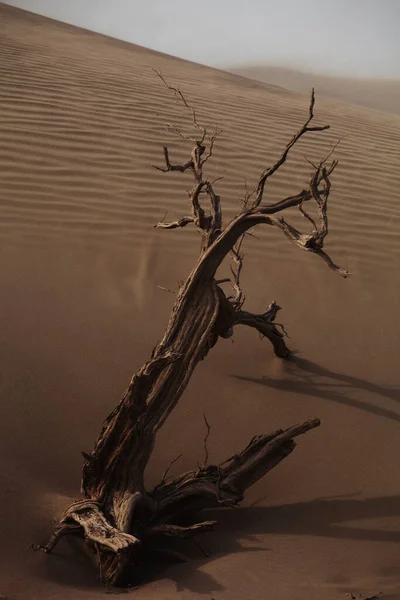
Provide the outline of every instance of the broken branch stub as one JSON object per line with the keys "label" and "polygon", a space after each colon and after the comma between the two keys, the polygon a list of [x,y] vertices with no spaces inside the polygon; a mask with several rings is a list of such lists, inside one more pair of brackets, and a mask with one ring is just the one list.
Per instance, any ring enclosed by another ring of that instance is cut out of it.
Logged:
{"label": "broken branch stub", "polygon": [[[196,137],[179,136],[194,143],[188,161],[181,164],[171,163],[168,147],[164,147],[164,167],[155,167],[165,173],[173,171],[192,174],[194,181],[189,196],[192,214],[169,223],[162,221],[155,227],[171,229],[194,224],[201,235],[200,257],[186,280],[179,288],[165,333],[153,350],[151,357],[133,377],[122,399],[105,421],[93,450],[90,454],[85,453],[81,488],[83,499],[69,506],[45,549],[50,552],[63,535],[80,534],[99,558],[102,581],[120,586],[132,580],[144,545],[155,545],[162,536],[188,537],[213,529],[215,522],[200,520],[191,524],[180,522],[184,512],[220,506],[235,506],[241,501],[246,490],[293,451],[296,437],[318,426],[317,418],[268,435],[256,435],[245,449],[219,465],[210,465],[207,444],[210,427],[206,418],[207,434],[204,443],[205,457],[203,466],[169,481],[167,469],[160,483],[151,491],[145,490],[144,473],[152,453],[157,433],[178,403],[198,363],[205,358],[218,339],[231,337],[235,326],[246,325],[255,329],[272,343],[276,355],[283,358],[289,355],[283,326],[275,322],[279,306],[273,301],[263,314],[255,314],[242,309],[245,298],[240,279],[243,266],[242,246],[245,234],[262,224],[275,226],[300,247],[317,254],[333,269],[346,278],[348,272],[336,266],[322,248],[328,231],[327,204],[330,188],[330,177],[337,163],[328,167],[325,160],[315,167],[308,187],[294,195],[269,205],[261,203],[266,182],[285,162],[289,151],[305,133],[325,130],[328,126],[309,126],[314,114],[315,96],[312,92],[307,122],[291,140],[276,163],[262,172],[255,188],[255,199],[250,206],[251,194],[247,194],[242,210],[225,227],[222,220],[221,199],[204,173],[204,165],[212,156],[218,130],[210,134],[199,123],[196,113],[178,87],[170,86],[158,72],[163,82],[190,114]],[[301,233],[276,214],[296,205],[314,229],[310,234]],[[231,272],[232,295],[227,297],[221,286],[226,280],[216,280],[216,271],[229,254],[233,260]],[[308,215],[303,205],[314,200],[318,210],[318,225]],[[207,198],[208,209],[203,205]]]}

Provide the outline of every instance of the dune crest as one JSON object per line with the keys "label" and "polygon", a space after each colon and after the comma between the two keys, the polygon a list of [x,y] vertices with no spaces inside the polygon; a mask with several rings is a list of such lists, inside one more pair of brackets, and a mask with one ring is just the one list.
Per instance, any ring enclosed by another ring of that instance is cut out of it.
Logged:
{"label": "dune crest", "polygon": [[230,72],[269,84],[283,87],[296,92],[304,93],[314,86],[318,94],[328,99],[375,110],[400,115],[400,79],[374,79],[327,76],[281,67],[244,65],[230,68]]}

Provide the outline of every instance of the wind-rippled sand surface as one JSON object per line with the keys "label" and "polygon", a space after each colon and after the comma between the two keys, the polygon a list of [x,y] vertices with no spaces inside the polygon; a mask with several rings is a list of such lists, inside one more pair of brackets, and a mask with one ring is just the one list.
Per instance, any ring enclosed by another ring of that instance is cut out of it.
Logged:
{"label": "wind-rippled sand surface", "polygon": [[[0,319],[1,401],[0,406],[1,532],[0,592],[11,599],[98,599],[103,592],[91,567],[73,543],[63,542],[52,557],[25,551],[30,543],[44,542],[68,501],[78,497],[82,450],[90,451],[105,416],[111,411],[134,371],[145,361],[164,330],[174,296],[156,286],[176,289],[178,281],[188,276],[201,243],[195,230],[161,231],[151,227],[168,212],[168,220],[188,214],[186,190],[191,184],[189,175],[160,173],[151,167],[162,162],[162,144],[169,143],[172,161],[185,160],[191,148],[163,129],[166,122],[190,132],[190,120],[151,69],[156,67],[194,103],[200,121],[223,128],[207,175],[225,178],[217,183],[226,219],[237,211],[247,183],[249,189],[307,117],[309,97],[167,56],[0,5],[0,240],[1,274]],[[396,115],[319,99],[317,87],[316,120],[333,128],[300,141],[283,170],[268,185],[266,201],[274,201],[299,191],[308,182],[311,162],[322,158],[341,137],[335,156],[341,161],[333,178],[327,249],[334,260],[354,274],[350,281],[333,274],[319,258],[299,251],[273,229],[262,228],[246,240],[244,285],[249,310],[260,311],[274,298],[284,307],[280,317],[289,333],[289,345],[298,352],[290,363],[272,357],[270,346],[252,331],[238,330],[234,343],[222,340],[197,370],[180,404],[161,433],[148,474],[149,485],[155,484],[174,455],[183,452],[174,473],[190,468],[203,459],[204,410],[212,427],[209,443],[210,459],[218,461],[245,445],[251,437],[319,415],[323,426],[300,439],[295,453],[251,490],[242,509],[219,514],[220,529],[203,541],[211,552],[208,560],[193,551],[194,561],[164,570],[155,581],[135,592],[135,598],[185,598],[304,600],[345,598],[345,593],[384,593],[383,598],[399,598],[400,484],[399,271],[400,247],[399,160],[400,117]]]}
{"label": "wind-rippled sand surface", "polygon": [[371,109],[400,115],[400,79],[378,79],[356,78],[321,75],[308,72],[297,71],[293,69],[276,67],[267,65],[244,65],[231,68],[230,72],[252,79],[284,87],[293,91],[306,93],[311,87],[316,87],[322,96],[352,105],[361,106]]}

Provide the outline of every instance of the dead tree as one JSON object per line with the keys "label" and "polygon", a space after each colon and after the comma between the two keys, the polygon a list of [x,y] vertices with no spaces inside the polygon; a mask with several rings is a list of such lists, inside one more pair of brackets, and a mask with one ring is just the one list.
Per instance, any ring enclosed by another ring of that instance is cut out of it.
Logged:
{"label": "dead tree", "polygon": [[[133,580],[144,547],[157,546],[163,536],[191,537],[212,528],[216,522],[206,521],[182,526],[181,515],[208,508],[235,506],[241,501],[246,490],[293,451],[295,445],[294,438],[319,425],[319,419],[312,419],[288,429],[254,437],[245,449],[217,466],[206,465],[171,480],[165,475],[152,491],[145,490],[144,473],[153,450],[156,435],[180,399],[197,364],[204,358],[220,337],[229,338],[238,324],[250,326],[269,339],[277,356],[284,358],[289,355],[283,328],[275,322],[279,306],[273,301],[261,315],[243,310],[244,297],[240,282],[243,259],[241,248],[245,234],[258,225],[270,225],[280,230],[299,247],[322,258],[332,270],[347,278],[348,273],[334,264],[323,248],[328,229],[327,204],[331,186],[330,177],[338,162],[324,160],[314,166],[309,185],[297,193],[272,204],[263,204],[263,194],[269,179],[284,164],[291,149],[302,136],[327,129],[329,125],[313,125],[315,99],[313,90],[306,122],[290,141],[277,161],[262,172],[253,193],[246,196],[242,209],[227,225],[223,226],[220,197],[204,174],[204,166],[212,156],[218,130],[208,131],[198,123],[196,114],[179,89],[168,85],[159,73],[168,88],[191,113],[195,137],[190,139],[176,129],[169,127],[172,132],[193,143],[191,155],[184,164],[171,163],[168,147],[164,147],[164,166],[157,168],[164,172],[176,171],[192,173],[195,182],[189,194],[191,214],[171,223],[160,222],[156,227],[171,229],[193,224],[201,235],[201,251],[195,266],[179,290],[164,336],[155,347],[150,358],[134,376],[120,402],[106,420],[92,452],[85,455],[81,489],[83,499],[69,506],[44,551],[50,552],[62,536],[72,534],[81,536],[98,557],[102,581],[116,585],[123,585]],[[301,233],[278,214],[291,207],[297,207],[312,226],[311,233]],[[230,253],[233,258],[232,275],[233,294],[227,296],[221,287],[226,281],[216,281],[216,270]],[[303,206],[310,201],[316,202],[318,218],[314,220]],[[207,198],[209,210],[203,206]]]}

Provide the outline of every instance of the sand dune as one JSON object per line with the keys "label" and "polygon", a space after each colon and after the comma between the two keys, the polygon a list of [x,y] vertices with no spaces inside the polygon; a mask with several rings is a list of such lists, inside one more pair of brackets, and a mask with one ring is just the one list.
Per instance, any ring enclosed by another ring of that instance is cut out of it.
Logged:
{"label": "sand dune", "polygon": [[[164,175],[151,167],[162,160],[162,144],[170,144],[172,158],[180,161],[187,153],[183,143],[164,131],[165,122],[190,130],[190,121],[151,70],[155,67],[181,88],[198,109],[199,120],[222,127],[209,177],[225,174],[217,188],[223,198],[225,220],[237,210],[247,181],[249,187],[304,120],[309,102],[306,95],[180,60],[0,5],[0,246],[2,285],[0,300],[1,362],[0,500],[2,508],[0,530],[4,557],[0,565],[0,593],[12,599],[98,598],[101,589],[77,547],[66,542],[52,558],[24,551],[30,543],[43,541],[52,529],[52,520],[79,491],[81,450],[90,450],[105,416],[112,409],[132,374],[147,357],[165,327],[174,297],[156,286],[172,288],[187,275],[197,255],[199,240],[194,230],[160,231],[151,226],[168,212],[168,219],[188,213],[185,190],[191,183],[181,174]],[[274,298],[285,308],[281,315],[297,358],[289,363],[272,358],[269,346],[250,331],[237,331],[234,344],[222,341],[198,370],[181,403],[162,432],[148,475],[149,484],[156,482],[173,455],[184,452],[176,471],[194,466],[203,454],[203,411],[213,426],[209,449],[216,462],[248,442],[250,436],[319,415],[324,426],[301,440],[294,454],[251,491],[242,510],[221,515],[221,529],[205,541],[212,553],[208,560],[196,555],[191,563],[170,568],[136,593],[136,598],[190,598],[303,600],[307,598],[345,599],[345,592],[385,592],[384,598],[400,598],[398,575],[398,542],[400,538],[399,467],[400,382],[398,373],[400,210],[398,201],[400,116],[317,98],[317,122],[329,122],[333,129],[305,139],[269,187],[267,198],[272,201],[298,191],[309,179],[309,160],[318,160],[342,137],[335,154],[340,161],[331,198],[329,253],[354,276],[346,282],[327,270],[323,262],[293,247],[275,231],[261,230],[247,242],[244,282],[250,310],[259,311]]]}
{"label": "sand dune", "polygon": [[326,76],[279,67],[267,66],[249,66],[233,67],[230,72],[256,80],[283,87],[296,92],[307,93],[313,86],[321,96],[337,101],[399,115],[400,111],[400,79],[372,79]]}

